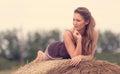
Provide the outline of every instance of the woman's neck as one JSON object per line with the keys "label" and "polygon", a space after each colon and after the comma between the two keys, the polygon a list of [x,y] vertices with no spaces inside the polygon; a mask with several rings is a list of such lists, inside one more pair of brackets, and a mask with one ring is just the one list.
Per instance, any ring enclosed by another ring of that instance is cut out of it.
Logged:
{"label": "woman's neck", "polygon": [[85,32],[85,27],[80,30],[79,29],[79,33],[83,36]]}

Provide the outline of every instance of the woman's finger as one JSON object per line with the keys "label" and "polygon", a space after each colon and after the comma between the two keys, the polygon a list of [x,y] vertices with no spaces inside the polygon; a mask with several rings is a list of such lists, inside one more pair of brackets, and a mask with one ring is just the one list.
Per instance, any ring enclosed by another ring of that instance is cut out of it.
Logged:
{"label": "woman's finger", "polygon": [[75,64],[74,66],[76,66],[80,63],[81,59],[79,59]]}
{"label": "woman's finger", "polygon": [[77,57],[72,58],[70,64],[73,66],[77,66],[80,62],[81,61],[81,57],[77,56]]}
{"label": "woman's finger", "polygon": [[73,58],[72,57],[70,64],[73,66],[77,65],[78,63],[79,65],[79,58],[77,57]]}
{"label": "woman's finger", "polygon": [[73,65],[75,64],[76,60],[75,56],[73,59],[72,57],[70,64]]}

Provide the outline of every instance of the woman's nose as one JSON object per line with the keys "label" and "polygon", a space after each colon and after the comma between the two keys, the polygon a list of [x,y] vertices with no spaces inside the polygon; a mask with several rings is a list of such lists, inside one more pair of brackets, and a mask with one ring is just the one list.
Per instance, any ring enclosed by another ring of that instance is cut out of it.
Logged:
{"label": "woman's nose", "polygon": [[75,21],[73,21],[73,24],[76,25],[78,23]]}

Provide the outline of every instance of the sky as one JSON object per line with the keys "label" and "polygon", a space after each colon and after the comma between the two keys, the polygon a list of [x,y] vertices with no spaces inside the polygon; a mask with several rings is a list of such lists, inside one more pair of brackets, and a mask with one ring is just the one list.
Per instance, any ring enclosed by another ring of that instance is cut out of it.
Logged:
{"label": "sky", "polygon": [[22,28],[23,32],[28,33],[26,32],[31,32],[45,30],[59,29],[63,31],[65,30],[73,27],[72,21],[73,19],[73,11],[78,7],[87,7],[90,11],[96,22],[96,26],[95,29],[98,30],[103,31],[110,30],[116,33],[120,33],[120,28],[119,30],[120,24],[120,0],[0,0],[0,31],[12,30],[13,28],[20,29]]}

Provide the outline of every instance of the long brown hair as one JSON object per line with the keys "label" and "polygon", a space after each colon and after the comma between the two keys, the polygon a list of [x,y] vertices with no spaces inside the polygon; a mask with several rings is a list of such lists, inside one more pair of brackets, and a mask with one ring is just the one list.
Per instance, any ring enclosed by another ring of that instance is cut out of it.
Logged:
{"label": "long brown hair", "polygon": [[88,23],[85,27],[85,29],[84,33],[82,37],[82,54],[86,55],[91,54],[94,47],[94,38],[95,40],[94,36],[94,32],[95,22],[93,17],[92,16],[90,12],[87,8],[83,7],[78,7],[74,12],[74,13],[78,13],[83,17],[85,21],[88,21]]}

